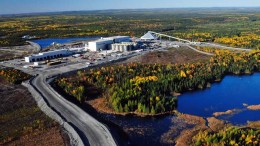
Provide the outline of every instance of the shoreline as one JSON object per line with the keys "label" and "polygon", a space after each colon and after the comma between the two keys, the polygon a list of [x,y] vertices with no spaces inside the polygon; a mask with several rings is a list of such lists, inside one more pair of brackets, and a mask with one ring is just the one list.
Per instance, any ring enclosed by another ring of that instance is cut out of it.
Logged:
{"label": "shoreline", "polygon": [[38,52],[42,50],[42,47],[37,43],[30,41],[25,41],[30,44],[30,45],[35,47],[36,52]]}
{"label": "shoreline", "polygon": [[[104,100],[106,99],[103,97],[101,97],[96,99],[90,100],[85,102],[85,104],[87,104],[93,108],[98,112],[104,114],[108,114],[120,116],[130,116],[147,117],[156,117],[168,115],[172,114],[176,114],[179,112],[176,109],[172,111],[165,112],[156,114],[149,114],[138,112],[125,112],[119,113],[121,112],[116,112],[106,104],[108,104],[108,102]],[[103,105],[100,105],[100,103],[103,103]]]}
{"label": "shoreline", "polygon": [[260,104],[256,105],[251,105],[247,106],[247,109],[250,110],[260,110]]}
{"label": "shoreline", "polygon": [[[98,111],[96,112],[98,112],[106,114],[118,115],[125,116],[130,116],[149,117],[153,117],[162,116],[166,115],[179,113],[177,109],[175,109],[172,111],[165,112],[156,114],[149,114],[137,112],[125,112],[119,113],[121,112],[116,112],[112,109],[110,108],[108,104],[109,104],[105,99],[104,97],[101,97],[87,101],[84,102]],[[210,85],[216,83],[220,83],[224,78],[224,77],[229,75],[232,76],[238,76],[236,77],[243,76],[250,76],[256,73],[260,73],[259,71],[255,71],[250,74],[244,73],[237,74],[231,73],[226,73],[219,79],[209,81]],[[173,92],[172,95],[177,97],[187,92],[197,92],[195,91],[203,90],[207,88],[211,88],[211,86],[205,86],[207,87],[199,88],[195,88],[191,90],[186,90],[182,92]],[[219,112],[217,112],[213,113],[213,116],[217,117],[223,115],[229,114],[233,114],[234,112],[238,112],[237,109],[232,109],[231,111]],[[256,106],[256,105],[252,105],[252,106],[247,109],[254,110],[252,109],[249,108],[255,108]],[[256,110],[260,110],[260,105],[258,105],[257,104],[257,109],[253,109]],[[100,104],[101,103],[103,104]]]}
{"label": "shoreline", "polygon": [[[168,114],[166,113],[158,115],[147,115],[141,114],[141,115],[134,113],[123,113],[119,114],[115,112],[112,112],[110,113],[99,110],[100,108],[99,104],[98,106],[97,104],[96,107],[88,103],[88,102],[92,102],[90,101],[88,101],[87,104],[85,102],[84,105],[88,105],[98,112],[98,113],[103,114],[112,114],[118,116],[116,115],[123,116],[134,116],[131,118],[142,117],[155,117],[156,119],[156,116],[160,116],[160,115],[162,116]],[[182,139],[180,139],[179,144],[183,144],[180,142],[185,142],[185,138],[189,138],[190,138],[190,135],[188,135],[184,134],[190,131],[195,135],[200,130],[199,125],[193,128],[190,128],[186,127],[185,130],[184,128],[182,133],[184,137],[184,138],[181,138],[181,136],[179,135],[178,134],[178,138],[180,138]],[[239,75],[233,74],[224,74],[226,75],[235,76],[233,77],[238,77],[244,75],[248,76],[248,74],[243,74]],[[212,126],[209,126],[209,121],[207,120],[208,122],[206,122],[206,126],[212,127],[210,128],[212,129],[220,129],[217,127],[213,128]],[[242,127],[246,127],[247,125],[248,124],[244,124],[237,127],[240,127],[238,128]],[[220,123],[216,121],[216,122],[213,121],[213,126],[218,123]],[[178,118],[178,115],[183,115],[185,117],[183,113],[179,113],[181,114],[176,114]],[[103,102],[102,102],[100,103],[107,104]],[[214,120],[213,117],[211,120]],[[254,73],[258,73],[260,72],[256,72]],[[252,75],[251,73],[249,76]],[[103,98],[98,98],[101,99]],[[103,100],[105,99],[104,97]],[[135,115],[136,117],[134,117]],[[202,118],[201,116],[200,118]],[[204,117],[203,119],[205,119]],[[219,120],[218,118],[217,120]],[[256,124],[258,124],[257,122]],[[174,142],[176,142],[175,140]],[[97,107],[99,108],[96,108]]]}

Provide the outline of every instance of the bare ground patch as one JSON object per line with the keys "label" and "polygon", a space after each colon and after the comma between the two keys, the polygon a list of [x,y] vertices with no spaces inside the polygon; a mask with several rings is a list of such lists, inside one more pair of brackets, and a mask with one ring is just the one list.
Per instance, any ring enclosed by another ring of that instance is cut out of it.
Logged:
{"label": "bare ground patch", "polygon": [[44,114],[38,107],[36,103],[31,95],[27,89],[21,85],[17,85],[11,84],[0,78],[0,116],[0,145],[29,145],[27,146],[34,145],[65,145],[65,141],[68,142],[66,134],[62,131],[60,126]]}
{"label": "bare ground patch", "polygon": [[170,144],[181,145],[179,146],[189,145],[191,142],[191,137],[201,130],[207,129],[206,122],[206,120],[201,117],[185,114],[178,114],[178,116],[177,117],[172,119],[173,126],[171,126],[169,131],[166,133],[162,135],[161,140],[163,143]]}
{"label": "bare ground patch", "polygon": [[178,63],[176,64],[190,63],[207,61],[210,57],[206,55],[201,54],[189,49],[186,47],[183,47],[179,48],[174,48],[170,49],[167,51],[159,51],[151,52],[141,56],[137,56],[129,59],[123,62],[123,63],[138,62],[138,63],[151,64],[173,64]]}
{"label": "bare ground patch", "polygon": [[247,106],[247,109],[252,110],[260,110],[260,104],[258,105],[253,105]]}
{"label": "bare ground patch", "polygon": [[223,121],[218,119],[214,117],[210,117],[206,119],[205,119],[201,117],[192,115],[184,114],[178,114],[178,116],[177,117],[172,119],[172,125],[174,126],[171,126],[169,131],[161,136],[161,142],[167,144],[179,146],[187,146],[192,144],[192,137],[194,136],[201,131],[206,131],[204,130],[213,131],[217,131],[222,129],[228,126],[230,126]]}
{"label": "bare ground patch", "polygon": [[242,111],[241,109],[230,109],[232,110],[228,110],[224,112],[214,112],[213,115],[214,116],[216,117],[224,115],[229,115],[238,113]]}
{"label": "bare ground patch", "polygon": [[53,145],[60,146],[64,145],[63,140],[61,133],[61,131],[58,126],[43,130],[45,131],[40,131],[36,130],[31,133],[24,135],[23,135],[17,140],[15,140],[6,144],[8,146],[15,146],[19,145],[30,146],[34,146],[38,145],[43,146],[49,146]]}
{"label": "bare ground patch", "polygon": [[0,61],[8,60],[17,58],[21,58],[31,54],[37,52],[37,47],[29,44],[30,45],[18,46],[4,47],[0,47]]}
{"label": "bare ground patch", "polygon": [[251,122],[248,122],[248,127],[259,129],[260,129],[260,121],[255,121]]}

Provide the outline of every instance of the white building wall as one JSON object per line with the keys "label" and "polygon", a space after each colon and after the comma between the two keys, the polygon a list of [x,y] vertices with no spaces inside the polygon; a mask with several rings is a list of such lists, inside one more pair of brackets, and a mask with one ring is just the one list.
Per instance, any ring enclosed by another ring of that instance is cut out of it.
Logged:
{"label": "white building wall", "polygon": [[72,54],[71,51],[63,49],[64,50],[59,50],[46,52],[40,53],[36,55],[30,55],[32,56],[25,57],[25,62],[36,62],[46,60],[48,60],[60,57],[66,56]]}
{"label": "white building wall", "polygon": [[30,57],[25,57],[25,62],[30,62]]}
{"label": "white building wall", "polygon": [[88,43],[89,49],[91,51],[95,51],[93,52],[107,49],[109,49],[109,45],[110,45],[114,42],[111,40],[99,40],[91,42]]}
{"label": "white building wall", "polygon": [[97,51],[97,43],[95,42],[89,42],[88,45],[88,49],[91,51]]}
{"label": "white building wall", "polygon": [[89,44],[84,47],[89,49],[88,50],[96,52],[97,51],[109,49],[112,49],[113,51],[113,43],[129,42],[131,42],[131,38],[128,36],[113,36],[115,37],[110,37],[102,38],[98,40],[90,42],[87,43]]}

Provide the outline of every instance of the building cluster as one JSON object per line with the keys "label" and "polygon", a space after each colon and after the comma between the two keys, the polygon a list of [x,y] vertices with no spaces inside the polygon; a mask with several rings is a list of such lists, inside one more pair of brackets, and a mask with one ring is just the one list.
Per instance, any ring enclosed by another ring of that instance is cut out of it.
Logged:
{"label": "building cluster", "polygon": [[[88,42],[89,43],[85,44],[85,47],[71,48],[64,49],[66,48],[51,51],[47,52],[44,52],[26,57],[25,58],[25,62],[36,62],[53,59],[56,58],[67,56],[80,52],[84,50],[86,51],[97,52],[108,50],[114,51],[117,52],[117,51],[122,52],[133,51],[137,49],[138,49],[139,45],[135,42],[132,42],[130,37],[128,36],[115,36],[111,37],[107,37],[101,38],[97,40]],[[147,41],[150,40],[154,40],[158,38],[152,34],[149,31],[148,33],[141,37],[141,40]]]}
{"label": "building cluster", "polygon": [[[138,47],[137,43],[133,42],[131,42],[131,38],[128,36],[113,36],[115,37],[111,37],[101,38],[95,41],[87,42],[89,43],[85,45],[85,50],[93,51],[96,52],[96,51],[109,50],[119,51],[121,52],[130,51],[135,49]],[[142,35],[141,40],[145,41],[149,41],[158,39],[159,38],[149,32],[143,36]]]}
{"label": "building cluster", "polygon": [[[116,50],[116,49],[127,50],[122,48],[133,48],[133,44],[129,42],[131,42],[131,40],[129,36],[113,36],[115,37],[111,37],[101,38],[97,40],[89,42],[85,45],[85,49],[91,51],[98,52],[96,51],[109,50]],[[119,51],[121,50],[118,50]]]}

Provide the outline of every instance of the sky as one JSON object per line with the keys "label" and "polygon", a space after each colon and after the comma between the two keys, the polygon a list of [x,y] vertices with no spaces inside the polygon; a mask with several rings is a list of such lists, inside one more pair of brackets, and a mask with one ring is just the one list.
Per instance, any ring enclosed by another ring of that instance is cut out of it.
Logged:
{"label": "sky", "polygon": [[139,8],[137,9],[144,8],[174,8],[207,7],[260,7],[260,0],[0,0],[0,14],[16,14],[23,13],[46,12],[69,11],[94,10],[115,9],[134,9]]}

